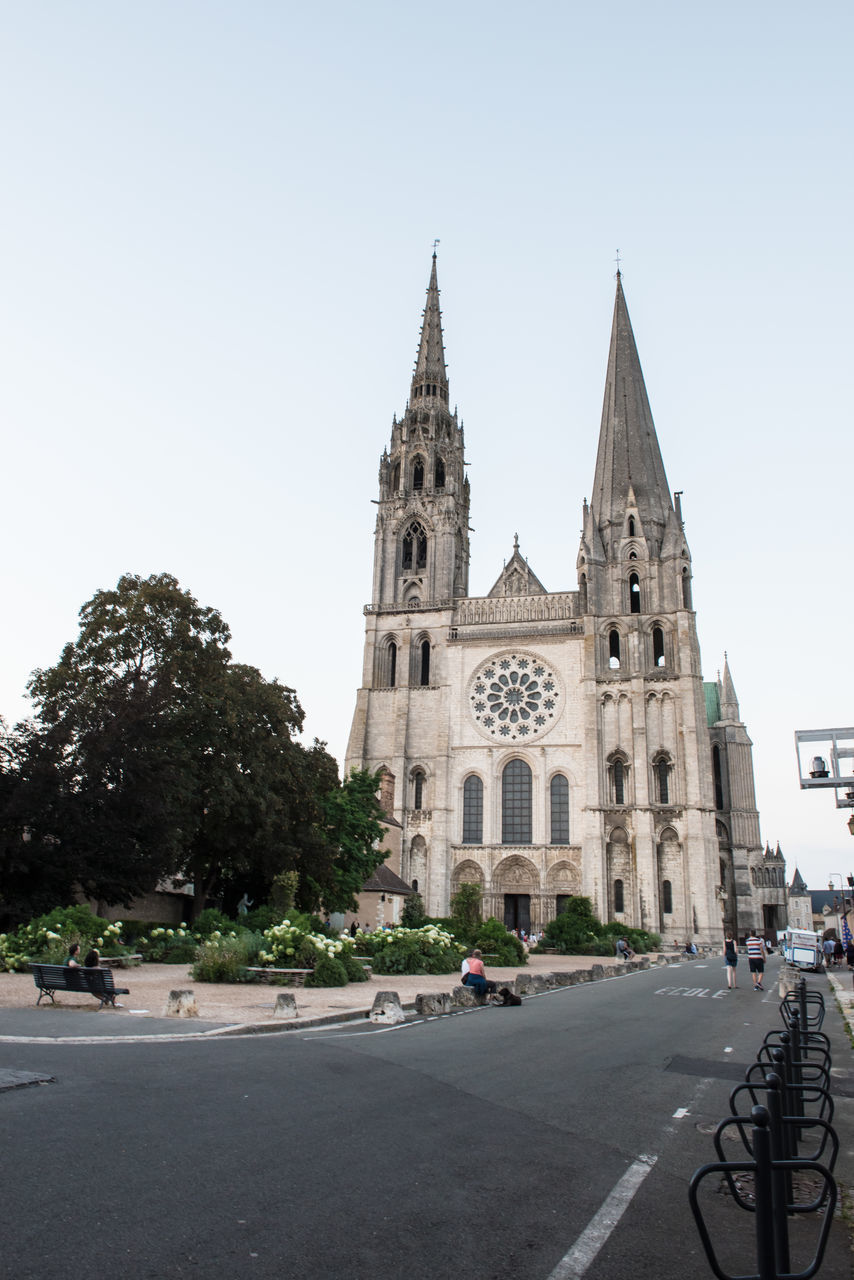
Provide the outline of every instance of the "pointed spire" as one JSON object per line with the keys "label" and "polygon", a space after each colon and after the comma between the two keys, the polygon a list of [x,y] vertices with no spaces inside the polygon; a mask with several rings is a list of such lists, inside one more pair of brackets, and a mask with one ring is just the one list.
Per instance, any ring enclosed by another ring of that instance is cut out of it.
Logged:
{"label": "pointed spire", "polygon": [[721,684],[721,706],[722,720],[740,722],[740,714],[738,700],[736,695],[728,662],[728,657],[725,651],[725,660],[723,676]]}
{"label": "pointed spire", "polygon": [[431,273],[427,291],[427,302],[423,315],[419,346],[411,387],[410,402],[414,404],[428,397],[437,397],[443,404],[448,405],[448,381],[445,359],[437,277],[437,259],[434,248]]}
{"label": "pointed spire", "polygon": [[622,522],[630,486],[634,491],[641,523],[652,521],[664,526],[673,508],[640,363],[622,286],[621,274],[618,270],[615,303],[600,434],[591,505],[600,526]]}
{"label": "pointed spire", "polygon": [[807,886],[796,866],[789,892],[789,896],[804,896],[807,892]]}

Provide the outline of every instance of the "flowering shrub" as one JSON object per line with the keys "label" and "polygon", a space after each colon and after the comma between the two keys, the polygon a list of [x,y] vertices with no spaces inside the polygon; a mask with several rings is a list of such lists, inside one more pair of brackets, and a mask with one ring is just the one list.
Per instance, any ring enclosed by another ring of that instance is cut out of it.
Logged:
{"label": "flowering shrub", "polygon": [[148,938],[139,938],[138,943],[140,950],[148,961],[179,964],[191,962],[194,958],[199,940],[183,921],[177,928],[167,927],[157,927],[152,930]]}
{"label": "flowering shrub", "polygon": [[95,916],[87,906],[77,906],[70,908],[59,908],[22,926],[14,933],[0,935],[0,967],[13,971],[26,971],[29,962],[63,964],[73,943],[79,943],[83,954],[94,945],[105,956],[120,956],[128,952],[121,940],[122,921],[110,923],[105,919]]}
{"label": "flowering shrub", "polygon": [[354,940],[357,954],[371,954],[373,972],[380,974],[441,974],[457,972],[463,950],[450,933],[432,924],[416,929],[409,929],[401,926],[391,930],[380,930],[367,934],[358,931]]}
{"label": "flowering shrub", "polygon": [[287,919],[264,931],[265,946],[259,953],[259,960],[262,965],[286,968],[314,968],[320,956],[339,957],[348,948],[352,950],[352,944],[349,939],[333,938],[314,932],[307,932],[300,926]]}

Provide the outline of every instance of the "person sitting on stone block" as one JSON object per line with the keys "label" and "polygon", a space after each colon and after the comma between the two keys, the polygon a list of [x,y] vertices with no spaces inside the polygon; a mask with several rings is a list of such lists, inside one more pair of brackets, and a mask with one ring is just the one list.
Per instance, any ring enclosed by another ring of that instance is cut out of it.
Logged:
{"label": "person sitting on stone block", "polygon": [[486,978],[481,951],[476,949],[468,959],[468,970],[462,975],[462,983],[474,989],[478,996],[494,995],[497,990],[497,984]]}

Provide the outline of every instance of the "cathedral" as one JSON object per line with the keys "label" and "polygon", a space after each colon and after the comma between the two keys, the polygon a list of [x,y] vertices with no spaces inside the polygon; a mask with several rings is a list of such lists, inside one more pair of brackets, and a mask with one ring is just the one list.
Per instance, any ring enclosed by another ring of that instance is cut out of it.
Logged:
{"label": "cathedral", "polygon": [[728,661],[717,681],[704,684],[692,600],[692,565],[677,495],[670,495],[619,271],[591,501],[584,500],[576,589],[551,592],[539,581],[514,539],[512,554],[486,596],[469,595],[469,482],[465,472],[463,427],[450,403],[435,252],[409,399],[380,461],[372,594],[366,613],[363,675],[348,745],[346,767],[381,770],[384,804],[395,831],[391,868],[422,895],[428,914],[445,915],[460,883],[478,883],[485,913],[526,931],[541,929],[572,895],[588,895],[600,919],[659,932],[666,941],[719,943],[723,931],[785,928],[785,869],[781,853],[762,848],[753,776],[752,745],[742,721]]}

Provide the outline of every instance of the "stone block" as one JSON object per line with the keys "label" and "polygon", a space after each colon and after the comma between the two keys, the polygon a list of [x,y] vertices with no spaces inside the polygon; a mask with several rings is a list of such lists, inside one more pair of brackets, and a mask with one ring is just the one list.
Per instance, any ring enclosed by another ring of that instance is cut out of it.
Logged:
{"label": "stone block", "polygon": [[373,1023],[396,1024],[404,1022],[405,1018],[398,993],[390,991],[376,993],[370,1013],[370,1019]]}
{"label": "stone block", "polygon": [[190,989],[177,989],[169,992],[164,1012],[165,1016],[184,1017],[182,1018],[198,1017],[198,1009],[194,991]]}
{"label": "stone block", "polygon": [[291,992],[279,992],[276,997],[273,1013],[273,1018],[288,1019],[298,1018],[299,1012],[296,1003],[296,996]]}
{"label": "stone block", "polygon": [[591,976],[591,981],[597,981],[605,978],[605,967],[601,964],[594,964],[591,968],[590,972]]}
{"label": "stone block", "polygon": [[464,1007],[473,1007],[477,1006],[478,1002],[476,995],[473,989],[467,986],[461,984],[453,988],[452,993],[452,1002],[455,1006]]}
{"label": "stone block", "polygon": [[536,975],[525,973],[517,974],[515,981],[515,994],[522,996],[535,993],[537,989],[534,979]]}
{"label": "stone block", "polygon": [[453,999],[449,993],[441,992],[416,995],[415,1004],[416,1012],[422,1015],[438,1015],[450,1012]]}
{"label": "stone block", "polygon": [[573,976],[572,971],[555,971],[553,975],[555,986],[562,987],[573,985]]}

